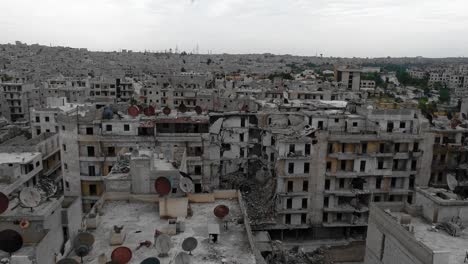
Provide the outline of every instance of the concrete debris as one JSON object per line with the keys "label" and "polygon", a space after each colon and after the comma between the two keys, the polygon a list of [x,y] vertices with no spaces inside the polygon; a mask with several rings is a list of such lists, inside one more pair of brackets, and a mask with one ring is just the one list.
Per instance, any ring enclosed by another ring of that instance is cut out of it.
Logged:
{"label": "concrete debris", "polygon": [[444,222],[436,224],[435,228],[446,232],[450,235],[455,237],[459,237],[460,236],[462,231],[464,228],[460,222],[452,221],[448,222]]}
{"label": "concrete debris", "polygon": [[130,170],[130,160],[128,156],[121,156],[117,161],[112,168],[112,173],[128,173]]}
{"label": "concrete debris", "polygon": [[222,188],[240,189],[243,194],[247,208],[248,213],[251,224],[258,224],[274,222],[275,210],[275,201],[274,197],[275,187],[274,180],[270,178],[260,185],[254,177],[249,177],[242,173],[237,172],[229,175],[221,182]]}
{"label": "concrete debris", "polygon": [[276,250],[270,255],[266,259],[267,263],[272,264],[287,264],[291,263],[298,264],[332,264],[334,263],[326,253],[323,247],[317,249],[311,252],[305,252],[297,247],[295,247],[288,251],[283,250],[281,246],[280,248]]}

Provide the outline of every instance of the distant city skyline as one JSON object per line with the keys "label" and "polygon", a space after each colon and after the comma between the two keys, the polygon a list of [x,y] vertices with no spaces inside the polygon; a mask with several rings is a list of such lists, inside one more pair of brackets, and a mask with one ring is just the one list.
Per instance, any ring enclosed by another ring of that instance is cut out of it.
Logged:
{"label": "distant city skyline", "polygon": [[266,0],[83,0],[48,0],[42,1],[16,0],[2,3],[2,11],[4,15],[0,17],[0,43],[13,43],[17,40],[31,44],[38,43],[43,45],[64,46],[100,51],[112,51],[121,49],[158,51],[178,47],[179,51],[192,52],[198,45],[200,53],[228,53],[233,54],[266,53],[312,56],[322,54],[327,57],[416,57],[468,57],[468,36],[466,32],[468,3],[464,0],[454,0],[441,3],[435,0],[393,0],[319,0],[315,1],[299,0],[292,1]]}

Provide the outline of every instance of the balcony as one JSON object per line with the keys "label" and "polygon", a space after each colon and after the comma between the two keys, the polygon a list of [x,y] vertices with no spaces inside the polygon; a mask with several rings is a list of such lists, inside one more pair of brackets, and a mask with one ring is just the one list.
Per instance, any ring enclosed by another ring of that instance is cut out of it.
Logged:
{"label": "balcony", "polygon": [[344,178],[368,177],[377,176],[388,176],[392,175],[392,170],[390,169],[377,169],[371,172],[366,172],[346,171],[337,171],[335,172],[327,171],[325,175],[329,177]]}
{"label": "balcony", "polygon": [[323,208],[324,212],[329,212],[348,213],[352,213],[356,212],[361,213],[368,212],[369,210],[368,206],[363,204],[359,204],[359,208],[356,208],[349,204],[340,204],[342,205],[332,206],[334,207]]}
{"label": "balcony", "polygon": [[389,188],[391,189],[387,192],[390,194],[395,195],[406,195],[410,193],[411,191],[407,189],[399,188]]}
{"label": "balcony", "polygon": [[362,173],[351,171],[337,171],[333,173],[334,172],[328,171],[326,172],[326,176],[340,178],[355,178],[359,176],[363,176],[361,175],[366,173],[360,172]]}
{"label": "balcony", "polygon": [[311,155],[310,153],[306,154],[302,151],[297,151],[293,152],[283,153],[278,157],[281,159],[299,159],[297,160],[304,159],[310,159]]}
{"label": "balcony", "polygon": [[321,224],[325,227],[363,227],[367,226],[367,218],[366,220],[362,219],[360,219],[355,222],[352,223],[351,221],[335,221],[327,223],[326,223]]}
{"label": "balcony", "polygon": [[281,178],[306,178],[310,177],[310,174],[308,173],[295,173],[293,174],[289,174],[281,175],[277,175]]}
{"label": "balcony", "polygon": [[282,209],[278,209],[277,212],[279,214],[296,214],[307,213],[308,211],[308,209],[306,208],[285,208],[287,209],[280,208]]}
{"label": "balcony", "polygon": [[394,159],[409,159],[409,153],[407,152],[398,152],[394,154]]}
{"label": "balcony", "polygon": [[414,174],[417,172],[415,171],[392,171],[392,173],[390,175],[393,177],[399,177],[403,178],[404,177],[408,177],[412,174]]}
{"label": "balcony", "polygon": [[350,152],[336,152],[328,154],[328,157],[333,158],[335,158],[339,160],[349,160],[354,159],[361,155],[365,155],[367,154],[362,154]]}
{"label": "balcony", "polygon": [[370,190],[366,189],[362,190],[354,189],[341,189],[337,190],[325,190],[324,193],[325,194],[340,196],[347,197],[354,197],[359,194],[369,194],[371,193]]}
{"label": "balcony", "polygon": [[307,192],[302,191],[298,192],[278,192],[277,194],[280,196],[285,196],[289,197],[296,196],[309,196],[309,193]]}
{"label": "balcony", "polygon": [[115,162],[117,161],[117,157],[115,156],[95,156],[91,157],[85,156],[80,156],[79,159],[80,161],[93,162],[98,162],[98,161],[102,162],[104,161]]}
{"label": "balcony", "polygon": [[377,152],[373,153],[369,153],[370,156],[375,157],[393,157],[394,155],[394,153],[392,152]]}
{"label": "balcony", "polygon": [[100,176],[92,176],[84,175],[80,175],[80,179],[83,181],[103,181],[104,179],[104,177]]}

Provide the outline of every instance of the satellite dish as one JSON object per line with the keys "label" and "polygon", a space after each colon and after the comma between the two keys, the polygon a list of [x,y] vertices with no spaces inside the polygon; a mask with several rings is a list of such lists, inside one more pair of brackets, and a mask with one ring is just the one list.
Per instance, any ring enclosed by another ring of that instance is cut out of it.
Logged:
{"label": "satellite dish", "polygon": [[129,263],[132,257],[132,251],[127,247],[122,246],[115,249],[114,249],[111,255],[111,260],[117,264],[124,264]]}
{"label": "satellite dish", "polygon": [[17,232],[13,230],[9,229],[7,229],[0,232],[0,250],[4,251],[11,254],[12,253],[18,251],[23,245],[23,239],[21,235]]}
{"label": "satellite dish", "polygon": [[160,264],[160,262],[158,258],[154,257],[149,257],[151,258],[147,258],[140,263],[141,264]]}
{"label": "satellite dish", "polygon": [[168,254],[168,253],[172,247],[172,244],[171,239],[168,235],[164,234],[162,234],[158,236],[155,244],[156,249],[159,253],[159,256],[167,256]]}
{"label": "satellite dish", "polygon": [[140,112],[140,108],[139,110],[138,106],[133,105],[131,106],[127,109],[128,114],[133,117],[135,117],[139,115]]}
{"label": "satellite dish", "polygon": [[143,109],[145,110],[143,111],[146,116],[154,116],[155,114],[155,108],[153,106],[149,106]]}
{"label": "satellite dish", "polygon": [[196,106],[195,108],[195,112],[199,115],[201,114],[203,110],[202,109],[200,106]]}
{"label": "satellite dish", "polygon": [[186,177],[181,177],[180,179],[179,186],[181,190],[185,193],[192,193],[194,190],[194,186],[193,182],[190,178]]}
{"label": "satellite dish", "polygon": [[457,186],[458,186],[458,182],[455,176],[456,175],[450,174],[452,173],[447,173],[446,177],[447,179],[447,184],[450,190],[453,191],[454,191]]}
{"label": "satellite dish", "polygon": [[60,260],[56,263],[59,264],[79,264],[79,262],[74,259],[69,258],[65,258]]}
{"label": "satellite dish", "polygon": [[81,232],[75,237],[74,242],[74,246],[83,245],[85,245],[91,248],[95,241],[94,237],[91,233],[85,232]]}
{"label": "satellite dish", "polygon": [[182,171],[179,171],[180,175],[183,177],[190,178],[188,179],[193,180],[189,174]]}
{"label": "satellite dish", "polygon": [[83,257],[87,255],[88,255],[91,250],[95,240],[93,235],[87,232],[82,232],[77,235],[74,240],[73,243],[74,250],[75,254],[81,258],[81,262],[83,263]]}
{"label": "satellite dish", "polygon": [[190,256],[191,254],[191,252],[197,247],[198,243],[197,239],[193,237],[189,237],[185,239],[182,244],[182,249],[185,251],[189,251]]}
{"label": "satellite dish", "polygon": [[9,206],[9,200],[7,196],[1,192],[0,193],[0,214],[1,214],[7,210]]}
{"label": "satellite dish", "polygon": [[169,115],[171,113],[171,109],[170,108],[166,106],[167,107],[162,108],[164,109],[162,110],[165,115]]}
{"label": "satellite dish", "polygon": [[227,206],[223,205],[219,205],[214,208],[214,215],[219,218],[222,219],[228,215],[229,213],[229,208]]}
{"label": "satellite dish", "polygon": [[91,250],[88,246],[84,245],[77,245],[79,246],[75,246],[74,251],[77,256],[81,258],[81,262],[83,263],[83,257],[87,255],[88,255]]}
{"label": "satellite dish", "polygon": [[40,203],[42,198],[40,192],[36,189],[32,187],[27,187],[23,189],[22,189],[19,195],[19,199],[21,204],[25,207],[32,208],[37,207]]}
{"label": "satellite dish", "polygon": [[190,256],[186,253],[184,252],[179,252],[175,258],[175,264],[190,264],[191,262]]}
{"label": "satellite dish", "polygon": [[185,104],[181,103],[178,108],[178,111],[182,113],[185,113],[187,110],[187,106],[186,108]]}
{"label": "satellite dish", "polygon": [[165,177],[160,177],[156,179],[155,184],[155,189],[157,193],[161,196],[164,196],[170,193],[171,191],[171,184],[169,180]]}

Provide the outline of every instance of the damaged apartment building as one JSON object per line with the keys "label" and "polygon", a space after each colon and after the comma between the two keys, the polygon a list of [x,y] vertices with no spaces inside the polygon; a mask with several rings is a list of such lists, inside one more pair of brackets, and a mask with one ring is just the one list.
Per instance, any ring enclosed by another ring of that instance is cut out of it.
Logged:
{"label": "damaged apartment building", "polygon": [[431,119],[431,124],[430,133],[427,133],[426,141],[433,146],[432,155],[432,160],[430,176],[426,179],[431,187],[450,189],[450,190],[463,197],[468,197],[468,150],[467,145],[468,125],[466,117],[468,113],[468,107],[464,99],[461,109],[460,114],[439,117]]}
{"label": "damaged apartment building", "polygon": [[11,263],[38,264],[49,264],[58,256],[67,255],[72,249],[72,242],[82,223],[82,217],[81,199],[76,196],[70,196],[64,193],[62,182],[59,135],[52,133],[44,133],[39,136],[29,139],[23,135],[19,135],[2,143],[0,147],[0,192],[2,196],[2,210],[0,214],[0,227],[2,231],[2,239],[16,235],[21,235],[23,247],[12,255],[1,250],[0,254],[3,261],[6,257]]}
{"label": "damaged apartment building", "polygon": [[207,114],[190,111],[186,109],[174,110],[167,108],[163,112],[150,107],[145,108],[126,104],[115,104],[98,109],[92,106],[80,107],[78,111],[59,115],[58,120],[61,128],[60,132],[62,141],[63,172],[66,189],[73,193],[82,195],[84,211],[89,210],[105,191],[103,179],[112,171],[112,167],[120,154],[137,150],[152,150],[163,155],[168,160],[179,166],[184,155],[186,156],[188,172],[192,177],[196,192],[211,191],[217,184],[218,160],[216,156],[213,160],[210,150],[214,146],[210,143],[209,128],[209,118]]}
{"label": "damaged apartment building", "polygon": [[29,109],[32,105],[29,99],[29,95],[34,87],[35,84],[29,83],[25,80],[21,78],[13,78],[12,80],[4,82],[0,82],[0,93],[2,94],[0,97],[0,108],[3,116],[12,122],[25,122],[29,121]]}
{"label": "damaged apartment building", "polygon": [[423,165],[432,161],[432,145],[426,143],[424,136],[429,122],[414,110],[375,110],[370,107],[363,107],[341,101],[319,101],[304,103],[273,104],[257,99],[258,111],[202,112],[182,106],[175,109],[166,108],[162,110],[125,104],[113,105],[98,109],[88,106],[58,117],[62,142],[63,172],[66,190],[82,195],[84,211],[91,208],[105,191],[104,181],[115,165],[120,155],[135,150],[150,150],[162,156],[176,168],[180,168],[183,159],[187,161],[187,172],[193,179],[195,192],[209,192],[221,188],[237,188],[245,193],[253,230],[269,230],[272,236],[279,238],[301,236],[311,238],[322,238],[360,236],[366,232],[369,203],[381,201],[411,203],[413,199],[413,188],[417,185],[426,187],[431,169]]}
{"label": "damaged apartment building", "polygon": [[252,228],[256,230],[269,230],[272,237],[281,238],[289,237],[320,238],[344,237],[365,235],[370,202],[412,202],[414,186],[427,186],[423,176],[430,173],[430,168],[422,165],[431,162],[432,146],[425,144],[424,135],[429,123],[416,110],[381,110],[331,102],[327,104],[322,101],[313,107],[308,105],[309,110],[297,111],[297,107],[284,106],[279,112],[275,110],[275,106],[263,104],[263,111],[258,113],[262,139],[262,161],[274,168],[269,175],[274,179],[272,183],[263,178],[264,187],[271,187],[273,193],[261,194],[270,198],[274,203],[269,212],[254,219]]}

